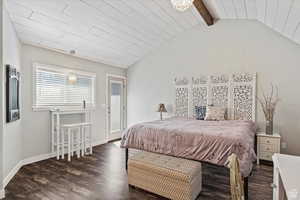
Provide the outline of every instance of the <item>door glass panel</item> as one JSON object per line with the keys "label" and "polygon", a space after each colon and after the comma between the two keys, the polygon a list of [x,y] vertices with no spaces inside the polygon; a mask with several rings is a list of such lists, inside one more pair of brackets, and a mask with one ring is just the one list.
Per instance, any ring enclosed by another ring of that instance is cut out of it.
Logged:
{"label": "door glass panel", "polygon": [[112,133],[120,131],[122,128],[121,119],[122,108],[121,110],[122,100],[122,83],[118,83],[112,82],[111,85],[111,131]]}

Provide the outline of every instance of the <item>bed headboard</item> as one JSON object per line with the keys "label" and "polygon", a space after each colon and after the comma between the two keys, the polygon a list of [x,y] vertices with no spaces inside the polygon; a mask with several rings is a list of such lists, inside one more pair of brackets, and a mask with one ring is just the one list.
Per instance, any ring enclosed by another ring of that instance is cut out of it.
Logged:
{"label": "bed headboard", "polygon": [[175,96],[176,94],[175,103],[175,116],[182,117],[188,117],[189,115],[189,80],[185,78],[175,78]]}
{"label": "bed headboard", "polygon": [[203,76],[194,77],[190,80],[186,78],[175,78],[175,115],[183,117],[195,117],[195,106],[201,106],[212,105],[227,108],[227,118],[236,120],[241,119],[246,119],[255,121],[256,113],[256,73],[236,73],[232,74],[227,74]]}

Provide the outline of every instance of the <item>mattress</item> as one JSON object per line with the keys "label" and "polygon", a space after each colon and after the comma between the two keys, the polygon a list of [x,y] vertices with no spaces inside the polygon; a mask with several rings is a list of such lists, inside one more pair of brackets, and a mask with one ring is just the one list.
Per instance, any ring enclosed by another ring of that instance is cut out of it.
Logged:
{"label": "mattress", "polygon": [[256,158],[254,147],[255,137],[255,124],[251,121],[230,120],[222,121],[213,121],[195,120],[179,118],[171,118],[166,120],[147,122],[137,124],[132,126],[124,131],[122,136],[121,147],[126,148],[132,148],[150,152],[158,153],[199,161],[206,162],[221,166],[226,166],[228,157],[233,153],[237,155],[240,165],[240,170],[243,176],[244,177],[248,177],[252,170],[253,164]]}

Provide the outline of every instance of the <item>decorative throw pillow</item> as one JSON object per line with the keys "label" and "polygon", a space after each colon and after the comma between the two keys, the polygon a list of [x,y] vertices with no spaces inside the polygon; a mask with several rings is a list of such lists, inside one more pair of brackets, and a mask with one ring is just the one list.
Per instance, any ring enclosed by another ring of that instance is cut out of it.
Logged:
{"label": "decorative throw pillow", "polygon": [[205,120],[212,121],[218,121],[225,120],[225,113],[226,109],[221,107],[209,106],[208,105],[206,112]]}
{"label": "decorative throw pillow", "polygon": [[199,120],[204,120],[206,113],[206,106],[195,106],[195,111],[196,119]]}

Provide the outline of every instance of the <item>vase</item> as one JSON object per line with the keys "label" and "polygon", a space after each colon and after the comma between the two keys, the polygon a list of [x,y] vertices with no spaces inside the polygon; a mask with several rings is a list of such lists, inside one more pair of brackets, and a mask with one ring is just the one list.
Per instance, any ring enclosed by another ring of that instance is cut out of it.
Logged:
{"label": "vase", "polygon": [[265,130],[267,135],[273,135],[273,120],[267,120],[266,123],[266,130]]}

